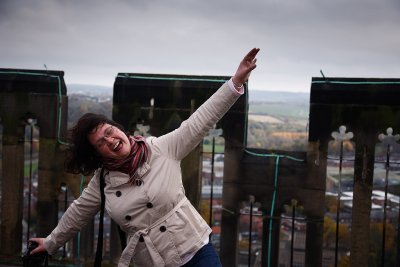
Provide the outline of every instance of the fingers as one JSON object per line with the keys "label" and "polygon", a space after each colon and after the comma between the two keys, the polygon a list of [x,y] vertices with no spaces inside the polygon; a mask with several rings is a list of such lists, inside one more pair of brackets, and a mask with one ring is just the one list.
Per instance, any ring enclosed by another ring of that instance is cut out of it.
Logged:
{"label": "fingers", "polygon": [[250,50],[246,56],[247,57],[248,56],[253,57],[258,53],[260,49],[258,48],[254,48]]}
{"label": "fingers", "polygon": [[31,238],[30,237],[29,242],[34,242],[38,244],[38,246],[34,249],[31,251],[31,254],[33,254],[46,251],[46,250],[43,243],[44,243],[44,238]]}
{"label": "fingers", "polygon": [[38,248],[40,247],[38,247],[36,248],[29,253],[32,254],[32,255],[38,253],[42,251]]}
{"label": "fingers", "polygon": [[249,61],[253,61],[253,60],[260,50],[259,48],[253,48],[253,49],[249,51],[247,55],[246,55],[244,59]]}
{"label": "fingers", "polygon": [[38,244],[39,246],[42,242],[42,238],[31,238],[30,237],[29,242],[33,242]]}
{"label": "fingers", "polygon": [[256,68],[258,66],[256,64],[257,60],[258,59],[254,58],[250,65],[248,67],[249,70],[248,71],[250,72]]}

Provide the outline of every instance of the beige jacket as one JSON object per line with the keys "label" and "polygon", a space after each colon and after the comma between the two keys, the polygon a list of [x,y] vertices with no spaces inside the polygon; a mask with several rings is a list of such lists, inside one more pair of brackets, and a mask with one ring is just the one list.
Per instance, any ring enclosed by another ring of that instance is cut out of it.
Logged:
{"label": "beige jacket", "polygon": [[[122,253],[118,266],[123,267],[128,266],[133,258],[134,266],[180,266],[184,257],[193,254],[200,249],[211,232],[210,228],[185,196],[181,174],[180,161],[201,142],[203,138],[213,126],[229,109],[241,94],[233,90],[231,84],[226,83],[201,106],[177,129],[160,137],[149,137],[147,141],[149,146],[150,155],[147,163],[143,164],[139,171],[143,184],[139,186],[133,186],[128,183],[129,175],[115,171],[105,171],[105,192],[106,198],[105,209],[127,234],[128,239],[127,246]],[[45,247],[49,253],[53,254],[94,216],[100,209],[99,171],[98,169],[86,188],[78,199],[74,201],[59,222],[57,226],[45,240]]]}

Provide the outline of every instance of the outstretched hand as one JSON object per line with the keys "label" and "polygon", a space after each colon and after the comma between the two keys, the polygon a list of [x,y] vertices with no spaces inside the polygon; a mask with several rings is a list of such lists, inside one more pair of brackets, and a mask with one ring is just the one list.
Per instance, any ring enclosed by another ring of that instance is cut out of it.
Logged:
{"label": "outstretched hand", "polygon": [[44,240],[46,239],[42,238],[30,238],[29,241],[32,242],[36,242],[38,245],[35,249],[31,251],[31,254],[35,254],[41,252],[45,252],[46,250],[44,246]]}
{"label": "outstretched hand", "polygon": [[238,86],[240,86],[247,81],[250,75],[252,70],[256,68],[256,60],[257,62],[256,56],[260,49],[258,48],[253,48],[243,59],[240,63],[238,68],[235,74],[232,78],[233,83]]}

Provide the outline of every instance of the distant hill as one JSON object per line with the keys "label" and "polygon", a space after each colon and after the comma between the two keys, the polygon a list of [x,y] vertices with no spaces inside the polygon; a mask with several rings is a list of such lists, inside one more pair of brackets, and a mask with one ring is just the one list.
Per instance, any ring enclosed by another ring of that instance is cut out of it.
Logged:
{"label": "distant hill", "polygon": [[308,116],[309,112],[309,93],[280,92],[276,91],[266,91],[250,90],[249,95],[249,114],[255,114],[272,116],[281,120],[285,117],[295,119],[303,124],[307,123]]}
{"label": "distant hill", "polygon": [[[273,91],[251,90],[249,92],[249,101],[257,103],[257,102],[270,103],[301,103],[308,104],[310,95],[307,93],[287,92]],[[93,96],[112,96],[113,92],[113,88],[111,87],[95,85],[77,84],[67,84],[67,94],[77,94]]]}
{"label": "distant hill", "polygon": [[[273,91],[249,90],[249,114],[254,114],[272,116],[277,119],[281,120],[285,117],[303,121],[308,119],[309,109],[309,93],[285,92]],[[111,116],[113,88],[104,86],[77,84],[67,84],[67,92],[70,98],[70,118],[74,121],[84,112],[91,112],[102,113]],[[104,103],[101,105],[98,103]]]}
{"label": "distant hill", "polygon": [[269,91],[254,90],[250,90],[249,93],[249,102],[253,102],[276,103],[296,103],[307,104],[309,103],[310,93],[291,92]]}
{"label": "distant hill", "polygon": [[73,94],[77,94],[93,96],[109,96],[111,97],[113,93],[113,88],[111,87],[95,85],[77,84],[67,84],[67,94],[69,95]]}

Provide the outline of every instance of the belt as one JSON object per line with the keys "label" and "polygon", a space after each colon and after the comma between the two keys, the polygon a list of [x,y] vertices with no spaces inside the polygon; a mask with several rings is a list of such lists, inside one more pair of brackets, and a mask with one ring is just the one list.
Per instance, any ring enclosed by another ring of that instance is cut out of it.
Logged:
{"label": "belt", "polygon": [[165,263],[161,256],[152,244],[149,235],[148,237],[148,232],[152,229],[158,226],[163,222],[174,214],[182,205],[188,201],[188,200],[185,196],[174,208],[165,215],[152,224],[147,228],[136,231],[134,235],[130,238],[129,242],[126,247],[123,251],[119,260],[118,267],[128,267],[130,263],[140,236],[142,236],[147,244],[151,244],[154,251],[154,255],[150,254],[155,262],[158,263],[154,266],[164,266]]}

